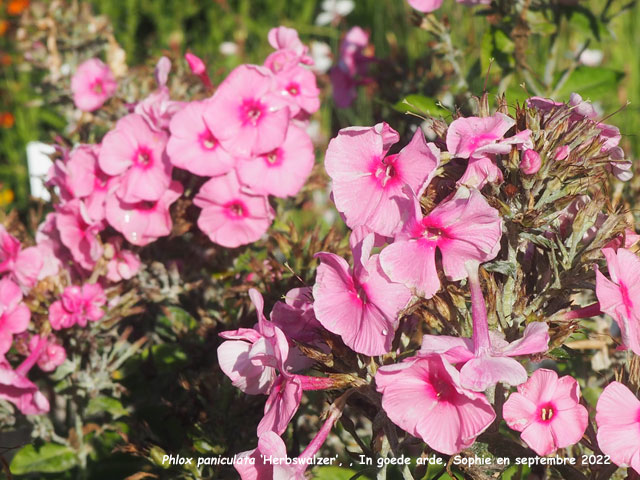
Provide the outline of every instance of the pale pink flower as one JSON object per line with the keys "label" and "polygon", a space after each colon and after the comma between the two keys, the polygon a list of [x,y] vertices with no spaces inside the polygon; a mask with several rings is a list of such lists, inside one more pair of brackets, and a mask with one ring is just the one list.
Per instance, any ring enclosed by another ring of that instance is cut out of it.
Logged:
{"label": "pale pink flower", "polygon": [[358,26],[354,26],[347,33],[341,42],[338,62],[329,72],[333,90],[334,101],[339,108],[348,108],[355,99],[357,95],[356,87],[362,84],[366,84],[372,80],[367,75],[368,67],[376,58],[365,55],[364,51],[368,45],[369,41],[369,34]]}
{"label": "pale pink flower", "polygon": [[282,105],[283,101],[274,92],[274,80],[271,72],[265,68],[249,65],[241,65],[232,71],[217,89],[214,95],[210,100],[204,113],[204,120],[213,135],[225,149],[234,155],[246,157],[271,151],[279,146],[284,140],[289,122],[290,113],[288,107]]}
{"label": "pale pink flower", "polygon": [[73,260],[68,250],[61,242],[59,233],[56,227],[56,213],[48,213],[43,222],[39,225],[35,235],[36,247],[40,253],[43,263],[42,267],[38,276],[38,281],[52,275],[56,275],[63,266],[68,264]]}
{"label": "pale pink flower", "polygon": [[[264,409],[264,415],[257,427],[257,435],[259,436],[266,432],[271,431],[279,435],[285,432],[289,423],[297,411],[301,401],[303,389],[301,382],[295,375],[289,375],[285,369],[281,368],[281,374],[277,377],[270,390]],[[286,339],[281,331],[275,326],[277,334],[281,335],[286,344]]]}
{"label": "pale pink flower", "polygon": [[169,126],[171,133],[167,146],[167,153],[173,165],[186,170],[197,175],[206,176],[217,176],[232,170],[236,161],[219,143],[204,122],[203,115],[208,103],[204,102],[191,102],[174,115]]}
{"label": "pale pink flower", "polygon": [[252,192],[263,195],[272,195],[283,198],[289,196],[294,196],[299,192],[312,170],[315,159],[313,145],[309,136],[304,130],[292,124],[287,131],[287,135],[282,145],[273,150],[250,159],[238,161],[236,170],[241,183],[251,188]]}
{"label": "pale pink flower", "polygon": [[499,382],[517,386],[527,380],[527,372],[519,362],[511,357],[540,353],[547,350],[549,341],[548,326],[545,322],[533,322],[527,325],[521,338],[511,343],[506,342],[503,334],[489,330],[486,306],[479,281],[477,262],[470,261],[465,264],[467,272],[472,304],[473,339],[440,335],[424,335],[420,355],[441,354],[450,362],[456,364],[464,364],[460,369],[460,383],[466,388],[476,391],[483,391]]}
{"label": "pale pink flower", "polygon": [[532,175],[538,172],[541,166],[541,158],[538,152],[532,149],[528,149],[523,151],[521,160],[520,165],[520,169],[524,174],[528,175]]}
{"label": "pale pink flower", "polygon": [[101,170],[98,164],[99,145],[81,145],[72,151],[66,164],[66,185],[73,197],[83,199],[89,216],[96,221],[102,220],[105,216],[105,204],[107,195],[117,187],[118,178],[109,176]]}
{"label": "pale pink flower", "polygon": [[25,415],[37,415],[49,412],[49,400],[39,391],[37,386],[26,377],[29,371],[39,359],[43,350],[46,346],[46,342],[43,338],[32,350],[28,357],[14,370],[10,364],[4,358],[0,358],[0,398],[10,401]]}
{"label": "pale pink flower", "polygon": [[607,279],[596,267],[596,294],[601,310],[611,316],[616,322],[620,329],[623,343],[635,353],[640,355],[640,259],[630,251],[624,248],[612,249],[603,247],[602,251],[606,259],[609,273],[611,280]]}
{"label": "pale pink flower", "polygon": [[376,388],[382,395],[382,407],[391,421],[412,435],[421,439],[434,450],[447,455],[453,455],[472,445],[477,437],[493,422],[496,416],[491,406],[483,394],[467,390],[461,386],[458,371],[439,355],[431,355],[423,357],[414,357],[402,363],[380,367],[375,376]]}
{"label": "pale pink flower", "polygon": [[568,145],[564,145],[557,148],[555,154],[554,159],[558,161],[561,161],[567,159],[571,151],[571,149]]}
{"label": "pale pink flower", "polygon": [[398,314],[408,304],[412,293],[403,285],[391,282],[383,272],[378,259],[378,255],[370,255],[374,237],[371,233],[353,250],[354,266],[352,271],[344,259],[332,253],[321,252],[314,255],[320,260],[313,289],[314,309],[317,320],[328,330],[340,336],[345,344],[356,352],[371,356],[384,354],[390,350],[398,323]]}
{"label": "pale pink flower", "polygon": [[503,416],[508,426],[514,430],[522,432],[521,439],[540,456],[549,455],[558,449],[570,446],[580,441],[586,429],[588,422],[588,413],[585,407],[580,404],[580,389],[576,380],[569,375],[559,378],[555,371],[544,369],[538,369],[532,375],[527,382],[519,386],[517,392],[511,394],[503,406]]}
{"label": "pale pink flower", "polygon": [[[313,458],[320,450],[332,428],[342,413],[338,408],[331,408],[328,418],[311,442],[297,458],[296,464],[287,462],[288,457],[286,447],[279,435],[272,431],[267,431],[259,436],[257,449],[240,453],[238,457],[243,458],[250,457],[255,461],[241,461],[233,464],[243,480],[306,480],[305,472]],[[281,459],[281,462],[265,462],[265,458]]]}
{"label": "pale pink flower", "polygon": [[449,280],[456,281],[467,277],[465,262],[472,260],[483,262],[493,259],[499,252],[502,233],[502,222],[497,211],[488,204],[480,192],[461,186],[454,194],[443,201],[430,212],[427,216],[423,217],[418,202],[414,202],[413,215],[409,217],[392,244],[384,248],[380,255],[380,262],[385,273],[395,282],[399,282],[414,290],[418,295],[430,299],[440,288],[440,281],[437,274],[435,258],[436,248],[440,250],[444,273]]}
{"label": "pale pink flower", "polygon": [[629,249],[639,241],[640,241],[640,235],[630,228],[626,228],[623,233],[620,234],[615,238],[605,244],[604,248],[610,248],[616,251],[618,248],[622,248]]}
{"label": "pale pink flower", "polygon": [[305,118],[319,109],[320,105],[320,91],[317,87],[316,78],[313,72],[301,66],[296,65],[290,68],[283,70],[275,74],[275,79],[277,86],[277,90],[289,107],[291,116],[297,116],[301,111]]}
{"label": "pale pink flower", "polygon": [[103,230],[105,225],[101,219],[95,219],[91,217],[83,201],[79,199],[75,199],[58,207],[55,214],[56,226],[59,233],[61,242],[69,249],[73,258],[80,266],[86,270],[92,270],[98,260],[102,254],[103,248],[98,238],[99,232]]}
{"label": "pale pink flower", "polygon": [[499,184],[503,182],[503,175],[501,170],[497,165],[494,159],[490,156],[481,156],[479,157],[471,157],[469,158],[467,167],[462,177],[458,180],[458,184],[473,188],[480,190],[488,183]]}
{"label": "pale pink flower", "polygon": [[106,203],[106,219],[112,227],[124,235],[129,242],[138,246],[143,246],[171,233],[172,223],[169,207],[183,194],[183,185],[177,181],[172,181],[168,188],[163,193],[159,200],[154,202],[148,201],[132,203],[125,202],[119,199],[114,195],[109,196]]}
{"label": "pale pink flower", "polygon": [[[49,372],[53,371],[66,360],[66,352],[63,346],[55,342],[55,337],[51,337],[49,339],[35,335],[30,338],[29,347],[30,352],[35,352],[38,348],[42,348],[37,361],[38,366],[42,371]],[[41,342],[44,342],[44,347],[41,347]]]}
{"label": "pale pink flower", "polygon": [[71,88],[73,95],[73,101],[77,108],[86,111],[93,111],[101,107],[115,92],[117,88],[117,83],[109,67],[97,58],[92,58],[84,62],[79,65],[71,80]]}
{"label": "pale pink flower", "polygon": [[54,330],[73,327],[75,324],[85,328],[88,320],[94,322],[100,320],[104,315],[102,308],[106,303],[107,298],[102,288],[99,284],[85,284],[81,286],[74,285],[65,288],[60,299],[52,303],[49,309],[49,322]]}
{"label": "pale pink flower", "polygon": [[120,237],[111,237],[107,242],[111,245],[114,251],[113,257],[109,261],[107,265],[107,271],[106,278],[110,281],[115,283],[124,280],[128,280],[134,277],[140,269],[141,263],[139,256],[130,250],[122,249],[122,243],[123,239]]}
{"label": "pale pink flower", "polygon": [[193,202],[197,206],[202,208],[198,221],[198,226],[213,242],[223,246],[232,248],[257,241],[268,229],[274,217],[274,213],[266,197],[249,194],[242,189],[234,171],[222,176],[212,178],[201,187]]}
{"label": "pale pink flower", "polygon": [[0,281],[0,356],[4,355],[11,347],[13,340],[13,335],[24,332],[28,328],[31,313],[28,307],[22,301],[23,296],[20,287],[7,277],[3,277]]}
{"label": "pale pink flower", "polygon": [[39,274],[43,266],[44,261],[40,250],[36,247],[29,247],[22,250],[19,240],[9,234],[3,225],[0,225],[0,274],[8,273],[21,285],[28,288],[33,287],[38,279]]}
{"label": "pale pink flower", "polygon": [[638,433],[640,429],[640,402],[632,392],[624,384],[617,382],[612,382],[602,392],[597,402],[595,419],[598,427],[597,436],[598,445],[604,454],[610,456],[612,462],[621,467],[631,467],[636,473],[640,473],[640,437]]}
{"label": "pale pink flower", "polygon": [[171,181],[171,165],[164,151],[167,141],[166,133],[152,130],[144,119],[139,114],[129,114],[118,120],[115,128],[106,134],[103,139],[98,160],[101,170],[111,176],[120,175],[120,184],[116,194],[124,202],[157,201],[167,190]]}
{"label": "pale pink flower", "polygon": [[444,0],[408,0],[409,5],[413,8],[419,11],[426,13],[434,11],[440,8]]}
{"label": "pale pink flower", "polygon": [[[333,195],[336,207],[345,217],[347,225],[352,229],[358,226],[365,225],[378,234],[389,236],[397,232],[401,225],[403,214],[403,204],[409,202],[413,195],[420,196],[434,175],[439,162],[439,151],[435,145],[426,143],[422,131],[418,129],[409,144],[398,154],[386,156],[388,149],[399,140],[399,134],[384,122],[373,127],[351,127],[340,130],[337,137],[331,140],[325,158],[325,167],[332,180]],[[405,191],[408,185],[410,192]]]}

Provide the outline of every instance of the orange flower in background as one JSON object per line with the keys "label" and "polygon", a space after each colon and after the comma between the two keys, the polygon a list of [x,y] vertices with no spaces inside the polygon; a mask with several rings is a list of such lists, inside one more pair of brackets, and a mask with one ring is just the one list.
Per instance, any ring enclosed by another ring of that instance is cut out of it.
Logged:
{"label": "orange flower in background", "polygon": [[9,0],[7,7],[7,13],[10,15],[19,15],[29,6],[30,0]]}
{"label": "orange flower in background", "polygon": [[0,66],[6,66],[4,67],[11,65],[12,61],[12,56],[6,53],[0,52]]}
{"label": "orange flower in background", "polygon": [[8,30],[9,26],[9,22],[6,20],[0,20],[0,37],[4,36]]}
{"label": "orange flower in background", "polygon": [[5,128],[12,128],[15,122],[15,119],[12,113],[8,112],[0,112],[0,127]]}

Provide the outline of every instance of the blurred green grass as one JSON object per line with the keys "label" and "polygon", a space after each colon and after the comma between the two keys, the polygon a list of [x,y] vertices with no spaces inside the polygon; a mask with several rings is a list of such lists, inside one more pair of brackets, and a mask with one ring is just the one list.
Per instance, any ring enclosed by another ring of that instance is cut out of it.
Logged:
{"label": "blurred green grass", "polygon": [[[168,51],[181,54],[188,50],[202,57],[212,69],[212,76],[218,80],[231,68],[243,62],[260,63],[272,50],[266,39],[269,29],[281,24],[297,28],[305,42],[316,40],[327,42],[337,52],[340,36],[349,26],[359,25],[371,32],[371,40],[378,58],[401,58],[410,72],[429,48],[432,37],[412,24],[415,15],[405,0],[356,0],[354,11],[336,28],[315,25],[314,21],[321,8],[321,1],[305,0],[101,0],[90,2],[97,13],[107,15],[113,24],[117,40],[126,51],[128,65],[144,63],[152,65],[160,55]],[[591,89],[594,95],[584,95],[590,100],[598,103],[604,113],[614,113],[629,100],[630,104],[608,121],[620,127],[623,134],[623,148],[635,159],[640,152],[640,141],[636,133],[640,127],[640,57],[636,53],[640,44],[637,26],[640,22],[640,6],[636,4],[611,23],[612,35],[601,31],[599,40],[593,38],[588,18],[566,19],[556,56],[559,66],[570,64],[570,57],[590,38],[589,48],[601,50],[605,56],[601,66],[626,73],[617,88]],[[9,104],[17,120],[12,129],[0,129],[0,181],[14,189],[18,206],[25,204],[28,193],[25,144],[31,140],[51,141],[51,130],[63,127],[52,108],[28,106],[33,94],[30,85],[38,80],[33,74],[19,73],[15,65],[0,73],[1,107]],[[474,94],[480,95],[486,73],[479,61],[483,36],[491,26],[486,18],[475,15],[477,11],[450,1],[436,15],[452,26],[452,42],[463,51],[460,61],[463,70],[469,74],[469,83]],[[384,119],[375,118],[371,101],[362,95],[351,110],[334,111],[330,99],[326,99],[319,117],[326,135],[331,136],[339,128],[352,124],[370,124]],[[553,53],[550,49],[552,35],[530,36],[527,59],[532,70],[542,76]],[[222,42],[235,42],[239,47],[238,55],[226,56],[219,51]],[[497,92],[501,76],[498,61],[492,68],[491,93]],[[526,95],[515,77],[507,91],[521,99]],[[597,15],[605,2],[590,0],[588,4]],[[0,50],[12,50],[6,39],[0,39]],[[613,0],[614,10],[629,2],[625,0]],[[567,100],[569,83],[558,100]],[[421,84],[419,79],[411,85],[419,90]],[[388,85],[380,85],[380,91],[388,89]]]}

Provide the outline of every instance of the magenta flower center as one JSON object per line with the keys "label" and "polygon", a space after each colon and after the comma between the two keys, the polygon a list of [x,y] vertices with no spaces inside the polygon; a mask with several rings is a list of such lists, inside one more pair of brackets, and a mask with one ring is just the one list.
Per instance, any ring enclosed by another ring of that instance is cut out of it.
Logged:
{"label": "magenta flower center", "polygon": [[145,169],[150,168],[153,164],[153,156],[152,152],[148,147],[144,146],[140,146],[137,150],[134,155],[134,165]]}
{"label": "magenta flower center", "polygon": [[393,181],[398,179],[398,172],[394,165],[397,155],[391,155],[375,162],[375,171],[373,172],[375,177],[378,181],[381,187],[384,188],[391,183],[396,183]]}
{"label": "magenta flower center", "polygon": [[298,84],[294,82],[291,82],[286,88],[287,92],[292,96],[298,96],[300,93],[300,88]]}
{"label": "magenta flower center", "polygon": [[470,141],[469,146],[469,150],[473,151],[494,141],[498,140],[499,137],[493,133],[483,133],[476,136]]}
{"label": "magenta flower center", "polygon": [[243,124],[250,124],[256,126],[263,116],[266,110],[266,107],[263,103],[256,99],[246,99],[242,102],[241,109],[241,117]]}
{"label": "magenta flower center", "polygon": [[541,406],[538,413],[539,420],[545,423],[549,423],[554,417],[556,413],[555,407],[550,402]]}
{"label": "magenta flower center", "polygon": [[93,83],[90,87],[91,91],[99,95],[104,93],[104,88],[102,82],[102,80],[98,78]]}
{"label": "magenta flower center", "polygon": [[262,156],[264,160],[269,167],[276,166],[281,164],[283,160],[283,153],[280,148],[276,148],[276,149]]}
{"label": "magenta flower center", "polygon": [[211,150],[215,149],[218,144],[216,139],[208,129],[207,129],[199,135],[199,141],[203,149],[207,150]]}
{"label": "magenta flower center", "polygon": [[248,210],[242,201],[238,200],[234,200],[224,205],[226,209],[228,217],[235,219],[243,218],[248,216]]}

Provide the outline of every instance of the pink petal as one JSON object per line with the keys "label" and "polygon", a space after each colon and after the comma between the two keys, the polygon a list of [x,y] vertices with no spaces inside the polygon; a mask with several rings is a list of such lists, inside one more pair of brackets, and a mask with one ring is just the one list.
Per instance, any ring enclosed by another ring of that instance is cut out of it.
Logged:
{"label": "pink petal", "polygon": [[548,455],[552,453],[557,449],[550,426],[546,424],[536,422],[532,422],[529,426],[525,428],[521,435],[522,440],[535,452],[539,455],[542,456]]}
{"label": "pink petal", "polygon": [[509,346],[500,352],[504,355],[513,356],[526,355],[543,352],[547,350],[549,341],[548,326],[547,322],[532,322],[527,325],[521,338],[509,344]]}
{"label": "pink petal", "polygon": [[472,359],[465,363],[460,372],[460,377],[462,386],[469,389],[480,392],[497,383],[503,383],[514,386],[519,385],[527,381],[527,373],[523,366],[517,361],[508,357],[497,357],[485,356]]}
{"label": "pink petal", "polygon": [[521,432],[530,425],[537,413],[537,405],[523,395],[517,392],[513,392],[509,397],[503,406],[503,416],[508,426],[512,429]]}

